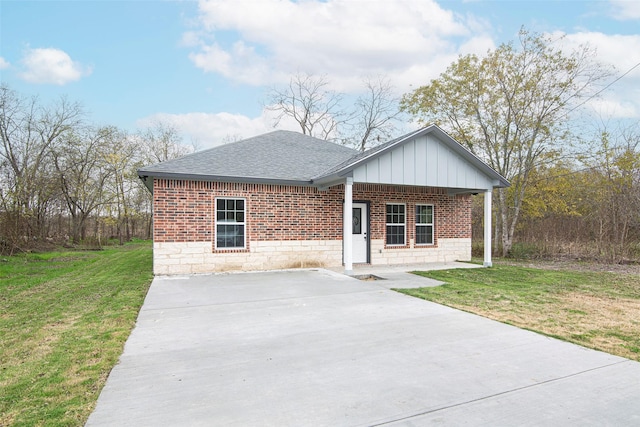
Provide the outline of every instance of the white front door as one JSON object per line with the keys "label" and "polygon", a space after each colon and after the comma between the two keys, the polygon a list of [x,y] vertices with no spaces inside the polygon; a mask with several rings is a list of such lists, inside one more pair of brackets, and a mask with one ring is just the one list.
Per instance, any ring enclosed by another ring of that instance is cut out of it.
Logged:
{"label": "white front door", "polygon": [[353,252],[352,259],[353,263],[368,263],[368,219],[367,204],[363,203],[353,203],[352,208],[352,217],[353,221],[352,236],[352,248]]}

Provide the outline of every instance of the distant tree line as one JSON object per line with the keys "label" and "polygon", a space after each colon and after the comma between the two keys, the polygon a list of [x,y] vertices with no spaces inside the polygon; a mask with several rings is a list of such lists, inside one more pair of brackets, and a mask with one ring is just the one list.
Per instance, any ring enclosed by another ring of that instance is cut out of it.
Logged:
{"label": "distant tree line", "polygon": [[597,259],[609,262],[640,262],[640,126],[636,124],[630,127],[613,131],[603,130],[583,145],[583,151],[570,161],[558,159],[548,164],[540,164],[531,171],[530,183],[523,197],[522,218],[515,231],[516,244],[510,255],[530,257],[564,256],[581,259]]}
{"label": "distant tree line", "polygon": [[112,126],[95,126],[88,122],[81,106],[62,98],[51,104],[44,104],[36,97],[26,97],[2,85],[0,94],[0,252],[7,253],[58,244],[87,244],[98,247],[113,238],[121,243],[134,237],[148,239],[151,235],[151,195],[138,179],[136,169],[142,165],[163,161],[188,153],[190,149],[180,144],[181,139],[175,129],[160,123],[133,134]]}
{"label": "distant tree line", "polygon": [[[600,93],[603,83],[615,73],[595,62],[595,52],[586,45],[568,53],[558,46],[559,41],[522,30],[517,44],[506,43],[482,56],[462,55],[437,78],[398,99],[385,77],[364,79],[364,92],[347,107],[344,95],[330,91],[326,77],[302,73],[293,74],[287,87],[273,88],[264,107],[276,112],[275,126],[284,118],[294,119],[302,133],[342,143],[364,150],[396,136],[402,115],[409,116],[421,124],[435,123],[510,181],[511,187],[493,192],[493,248],[496,255],[533,257],[564,256],[620,262],[640,262],[640,121],[613,128],[599,125],[601,121],[580,117],[588,126],[572,128],[583,104]],[[36,98],[26,98],[4,86],[0,90],[0,251],[6,253],[58,242],[101,244],[109,238],[121,242],[134,237],[150,239],[152,223],[151,195],[135,174],[140,166],[172,159],[193,150],[183,145],[176,129],[161,123],[132,134],[112,126],[95,126],[88,122],[80,105],[64,99],[46,106]],[[483,197],[477,197],[474,202],[473,231],[475,249],[482,244]],[[589,134],[583,130],[588,127],[595,130]]]}

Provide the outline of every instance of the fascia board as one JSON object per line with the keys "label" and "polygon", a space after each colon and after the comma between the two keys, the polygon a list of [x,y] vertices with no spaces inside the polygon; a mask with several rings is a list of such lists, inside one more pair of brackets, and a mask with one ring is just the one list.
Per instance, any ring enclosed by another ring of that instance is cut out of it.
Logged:
{"label": "fascia board", "polygon": [[298,180],[287,180],[271,179],[255,177],[242,177],[224,176],[193,174],[185,174],[165,172],[146,171],[142,169],[138,171],[138,176],[146,182],[147,178],[153,178],[170,179],[196,181],[213,182],[226,182],[239,183],[262,184],[288,185],[299,186],[313,186],[312,181]]}

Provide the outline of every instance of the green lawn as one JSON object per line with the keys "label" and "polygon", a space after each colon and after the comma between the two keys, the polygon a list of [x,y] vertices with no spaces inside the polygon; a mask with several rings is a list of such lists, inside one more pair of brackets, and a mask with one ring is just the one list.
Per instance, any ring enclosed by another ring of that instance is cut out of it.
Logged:
{"label": "green lawn", "polygon": [[[0,257],[0,426],[13,425],[82,426],[92,410],[109,372],[116,362],[129,335],[152,279],[152,256],[150,243],[136,243],[97,252],[60,252]],[[455,307],[518,326],[640,361],[640,279],[638,275],[545,270],[511,266],[497,266],[490,269],[465,269],[418,273],[449,283],[444,286],[401,291],[408,294]]]}
{"label": "green lawn", "polygon": [[0,258],[0,426],[15,425],[79,426],[84,424],[91,411],[110,371],[116,362],[129,335],[152,279],[152,252],[150,243],[144,242],[98,251],[31,254]]}
{"label": "green lawn", "polygon": [[404,293],[481,315],[493,319],[592,348],[640,361],[640,277],[635,274],[596,272],[584,272],[528,268],[517,266],[500,265],[487,269],[459,269],[415,273],[446,282],[443,286],[428,288],[399,290]]}

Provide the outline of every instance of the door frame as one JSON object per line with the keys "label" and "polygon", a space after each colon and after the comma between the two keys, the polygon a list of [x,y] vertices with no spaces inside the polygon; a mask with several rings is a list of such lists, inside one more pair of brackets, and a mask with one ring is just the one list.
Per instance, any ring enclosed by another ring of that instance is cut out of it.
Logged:
{"label": "door frame", "polygon": [[[362,204],[366,205],[366,225],[367,229],[366,246],[366,259],[365,263],[370,265],[371,261],[371,214],[370,210],[371,202],[366,200],[353,200],[352,204]],[[344,263],[344,242],[343,244],[343,265]],[[343,206],[344,208],[344,201]]]}

